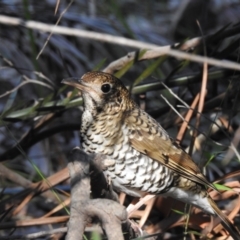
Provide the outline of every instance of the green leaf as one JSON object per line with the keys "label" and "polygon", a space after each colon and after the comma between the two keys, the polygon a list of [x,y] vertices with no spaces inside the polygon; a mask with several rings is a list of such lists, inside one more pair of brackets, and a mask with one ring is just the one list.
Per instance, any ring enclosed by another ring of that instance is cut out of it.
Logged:
{"label": "green leaf", "polygon": [[202,236],[202,234],[196,231],[190,230],[188,232],[189,234],[193,234],[198,236]]}
{"label": "green leaf", "polygon": [[100,234],[98,232],[94,231],[95,232],[92,232],[91,236],[91,240],[101,240],[102,239]]}
{"label": "green leaf", "polygon": [[139,85],[133,88],[132,90],[132,94],[137,94],[144,93],[150,91],[158,90],[162,88],[162,86],[160,82],[157,82],[153,83],[149,83],[141,85]]}
{"label": "green leaf", "polygon": [[[44,111],[45,109],[44,114],[42,111],[41,115],[47,114],[48,113],[53,112],[53,107],[56,107],[56,109],[58,109],[57,107],[62,107],[66,108],[66,109],[74,107],[77,107],[82,105],[83,101],[82,97],[77,98],[72,100],[69,100],[69,98],[66,98],[62,100],[52,101],[47,103],[43,106],[40,104],[39,103],[34,105],[30,107],[25,108],[20,110],[13,111],[2,114],[0,118],[0,126],[1,126],[7,123],[2,120],[5,118],[10,118],[14,119],[14,118],[18,119],[22,119],[22,120],[35,117],[35,116],[39,115],[38,108],[45,108]],[[48,109],[49,107],[49,111]]]}
{"label": "green leaf", "polygon": [[205,156],[209,159],[208,160],[205,164],[205,168],[219,153],[211,154],[205,152],[204,155],[207,155]]}
{"label": "green leaf", "polygon": [[227,24],[223,27],[219,29],[221,30],[218,30],[218,31],[211,35],[207,38],[208,41],[212,41],[218,37],[222,35],[221,34],[232,24],[230,23]]}
{"label": "green leaf", "polygon": [[33,113],[35,109],[36,111],[36,105],[32,105],[34,106],[29,107],[19,110],[12,112],[10,114],[1,116],[1,120],[4,117],[16,118],[20,118],[26,116],[30,116],[32,112]]}
{"label": "green leaf", "polygon": [[120,69],[122,70],[120,70],[114,74],[115,77],[120,78],[133,66],[134,62],[134,60],[131,61],[125,65],[125,66]]}
{"label": "green leaf", "polygon": [[63,100],[62,104],[65,106],[69,103],[71,99],[72,99],[78,94],[79,90],[76,88],[74,88],[71,93],[71,95]]}
{"label": "green leaf", "polygon": [[129,26],[126,20],[126,17],[121,10],[120,6],[116,3],[118,2],[114,0],[111,0],[110,2],[112,10],[114,13],[114,14],[118,20],[124,27],[128,34],[131,38],[136,39],[134,33]]}
{"label": "green leaf", "polygon": [[103,59],[99,62],[98,62],[94,68],[93,67],[92,71],[98,71],[102,68],[106,61],[106,58]]}
{"label": "green leaf", "polygon": [[144,55],[147,50],[143,49],[144,50],[136,51],[135,53],[136,57],[135,55],[135,59],[134,59],[129,62],[124,66],[117,72],[113,75],[115,75],[115,77],[120,78],[131,68],[134,64],[135,63]]}
{"label": "green leaf", "polygon": [[229,190],[233,191],[232,188],[226,186],[221,184],[215,183],[213,183],[214,187],[216,187],[217,190],[226,191],[231,191]]}
{"label": "green leaf", "polygon": [[150,75],[151,75],[153,71],[155,71],[158,66],[165,61],[167,57],[165,56],[163,56],[161,57],[156,60],[145,69],[139,77],[135,80],[133,85],[135,86],[135,85],[139,84],[139,83]]}
{"label": "green leaf", "polygon": [[61,85],[63,86],[59,88],[56,95],[58,96],[59,95],[64,91],[67,90],[65,89],[69,87],[70,86],[63,84],[65,85]]}
{"label": "green leaf", "polygon": [[186,213],[175,209],[171,209],[172,211],[180,215],[186,215]]}
{"label": "green leaf", "polygon": [[50,94],[43,99],[44,100],[39,100],[40,105],[44,106],[46,104],[51,101],[54,96],[54,94],[52,93]]}
{"label": "green leaf", "polygon": [[204,152],[204,157],[205,155],[208,160],[205,164],[205,167],[215,158],[223,152],[219,152],[211,153],[211,154],[207,152]]}
{"label": "green leaf", "polygon": [[216,190],[228,191],[233,189],[231,188],[221,184],[213,183],[213,185],[218,189]]}

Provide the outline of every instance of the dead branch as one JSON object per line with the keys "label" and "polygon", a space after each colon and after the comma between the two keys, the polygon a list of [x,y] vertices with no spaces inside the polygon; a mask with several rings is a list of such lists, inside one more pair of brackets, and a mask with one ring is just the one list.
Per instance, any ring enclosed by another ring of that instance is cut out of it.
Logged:
{"label": "dead branch", "polygon": [[[165,55],[176,57],[182,59],[186,59],[197,62],[202,63],[206,63],[219,67],[232,69],[236,70],[240,70],[240,65],[234,62],[230,61],[223,61],[207,57],[197,55],[193,55],[188,53],[173,49],[170,45],[161,47],[157,45],[134,40],[118,36],[114,36],[109,34],[105,34],[83,30],[65,27],[61,26],[51,25],[39,22],[33,21],[24,21],[19,18],[9,17],[4,15],[0,15],[0,23],[2,24],[16,26],[20,25],[30,29],[40,30],[40,31],[72,36],[90,39],[93,40],[115,44],[127,46],[140,49],[151,49],[144,53],[142,57],[137,60],[151,59]],[[113,62],[103,70],[104,72],[113,73],[117,70],[121,69],[125,64],[131,61],[135,58],[135,52],[131,52],[125,56]],[[197,38],[191,39],[185,43],[180,45],[182,46],[178,49],[185,50],[186,46],[188,50],[190,46],[194,46],[198,45],[202,41],[202,37]],[[234,27],[234,30],[230,28],[229,32],[231,33],[237,29],[239,32],[239,28]],[[179,46],[178,43],[173,46]]]}
{"label": "dead branch", "polygon": [[[95,156],[86,154],[78,148],[75,148],[72,153],[71,160],[68,165],[71,181],[71,213],[69,222],[68,227],[68,231],[66,239],[69,240],[82,239],[84,232],[86,226],[93,221],[94,218],[97,218],[100,222],[101,225],[109,240],[113,240],[117,239],[121,240],[125,239],[123,237],[121,223],[126,222],[127,218],[127,213],[124,207],[118,203],[114,201],[107,199],[90,199],[90,162],[94,162]],[[98,158],[99,162],[97,163],[102,163]]]}

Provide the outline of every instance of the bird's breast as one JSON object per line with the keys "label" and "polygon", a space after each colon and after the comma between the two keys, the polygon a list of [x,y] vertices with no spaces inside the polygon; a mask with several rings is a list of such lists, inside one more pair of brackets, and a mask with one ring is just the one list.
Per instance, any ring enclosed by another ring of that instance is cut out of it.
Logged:
{"label": "bird's breast", "polygon": [[124,124],[113,124],[108,118],[91,125],[88,127],[87,131],[81,133],[83,149],[90,153],[100,153],[105,155],[110,159],[114,159],[114,164],[108,167],[106,173],[112,180],[113,184],[118,190],[134,196],[141,196],[141,194],[146,192],[154,194],[159,194],[168,190],[173,180],[173,175],[171,174],[171,170],[162,165],[158,162],[139,152],[131,146],[129,139],[130,132]]}

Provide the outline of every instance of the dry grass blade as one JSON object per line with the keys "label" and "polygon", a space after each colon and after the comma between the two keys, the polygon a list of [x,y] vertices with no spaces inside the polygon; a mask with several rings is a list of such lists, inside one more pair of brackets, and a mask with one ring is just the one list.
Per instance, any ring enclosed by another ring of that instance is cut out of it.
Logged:
{"label": "dry grass blade", "polygon": [[1,163],[0,166],[0,174],[3,179],[7,179],[13,182],[14,183],[16,183],[26,188],[30,186],[32,183],[31,181],[25,178],[19,174],[4,166],[5,165]]}
{"label": "dry grass blade", "polygon": [[20,235],[8,236],[7,237],[1,236],[1,239],[4,240],[8,240],[15,239],[13,240],[20,239],[36,239],[60,233],[66,233],[67,231],[67,227],[62,227],[64,228],[51,229],[53,230],[45,231],[41,231],[36,233],[32,233],[24,235]]}
{"label": "dry grass blade", "polygon": [[54,14],[56,15],[57,12],[59,8],[60,0],[57,0],[56,3],[55,11]]}
{"label": "dry grass blade", "polygon": [[46,87],[50,89],[54,89],[53,88],[45,83],[41,82],[37,80],[29,79],[25,80],[25,81],[21,83],[16,87],[11,90],[7,91],[3,94],[0,95],[0,98],[2,98],[8,95],[9,95],[14,92],[18,90],[20,89],[18,88],[20,88],[27,84],[33,84],[40,85]]}
{"label": "dry grass blade", "polygon": [[[27,189],[23,191],[20,195],[20,199],[18,201],[24,198],[23,202],[19,205],[14,210],[13,214],[17,214],[20,210],[21,211],[24,206],[32,199],[35,194],[44,192],[45,191],[59,183],[69,178],[69,174],[67,168],[66,168],[49,177],[45,180],[43,180],[37,183],[33,183],[30,185],[29,185]],[[4,207],[7,203],[9,205],[10,200],[8,199],[4,201],[2,201],[0,205],[3,210],[4,208]],[[54,197],[51,193],[50,195],[44,195],[51,199],[55,202],[56,200],[56,194]],[[14,202],[7,207],[9,207],[13,204],[14,204],[15,201],[12,201]],[[31,190],[30,192],[29,194],[29,190]]]}
{"label": "dry grass blade", "polygon": [[40,225],[53,224],[67,222],[69,218],[69,216],[56,216],[58,217],[41,218],[37,219],[23,220],[19,220],[11,222],[1,223],[0,228],[1,229],[15,228],[20,227],[35,226]]}
{"label": "dry grass blade", "polygon": [[178,132],[178,136],[177,134],[176,141],[182,142],[180,141],[182,140],[187,128],[188,124],[189,121],[190,123],[190,120],[194,112],[193,108],[194,109],[195,109],[199,100],[199,96],[201,95],[197,94],[189,109],[187,113],[186,112],[185,120],[182,124],[180,130]]}
{"label": "dry grass blade", "polygon": [[[198,111],[196,117],[195,129],[194,129],[191,141],[190,146],[188,153],[191,155],[193,151],[195,139],[196,139],[198,132],[197,133],[196,129],[199,129],[201,115],[203,110],[205,98],[207,93],[207,88],[208,70],[208,64],[209,63],[205,62],[203,64],[203,72],[201,88],[199,101],[198,106]],[[204,44],[204,54],[206,57],[206,50],[205,41]],[[199,24],[200,29],[201,31],[201,28]]]}
{"label": "dry grass blade", "polygon": [[127,208],[128,214],[128,217],[132,217],[138,209],[148,201],[156,197],[155,195],[149,195],[149,194],[138,200],[137,203],[133,204],[132,202]]}
{"label": "dry grass blade", "polygon": [[[75,0],[72,0],[64,10],[61,14],[57,21],[55,25],[56,26],[58,25],[60,21],[63,16],[67,11],[70,7],[74,1]],[[38,59],[44,50],[51,37],[53,33],[54,32],[51,32],[48,37],[42,48],[38,54],[36,58],[37,59]],[[56,8],[55,12],[56,14],[57,7],[59,3],[57,1]]]}
{"label": "dry grass blade", "polygon": [[237,157],[239,162],[240,160],[240,155],[237,150],[237,146],[239,145],[240,139],[240,127],[237,127],[239,128],[235,131],[233,139],[231,143],[231,146],[225,155],[223,161],[224,165],[230,164],[229,163],[235,154]]}
{"label": "dry grass blade", "polygon": [[50,211],[48,213],[41,217],[41,218],[45,218],[49,217],[59,211],[67,206],[69,206],[70,202],[70,198],[67,199],[63,201],[57,206]]}

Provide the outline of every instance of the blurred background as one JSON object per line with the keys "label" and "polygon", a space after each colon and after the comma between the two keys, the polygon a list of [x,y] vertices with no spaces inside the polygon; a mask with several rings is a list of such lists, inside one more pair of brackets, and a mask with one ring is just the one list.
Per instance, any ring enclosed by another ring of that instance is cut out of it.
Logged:
{"label": "blurred background", "polygon": [[[191,38],[211,35],[207,42],[188,50],[188,52],[204,55],[221,60],[239,62],[239,42],[240,0],[193,0],[138,1],[132,0],[97,0],[84,1],[46,0],[42,1],[26,0],[0,0],[0,156],[1,163],[0,178],[0,189],[1,195],[0,210],[2,226],[0,230],[0,237],[17,234],[25,234],[50,229],[52,225],[35,225],[25,228],[6,227],[4,223],[41,217],[59,204],[59,200],[40,195],[31,198],[23,205],[23,199],[30,194],[25,191],[30,185],[55,174],[66,167],[68,160],[67,155],[73,147],[80,145],[79,131],[82,108],[82,98],[72,89],[61,84],[62,79],[71,76],[81,77],[87,71],[104,69],[112,62],[138,49],[112,43],[68,35],[54,34],[32,28],[24,27],[27,22],[41,23],[66,27],[70,29],[79,29],[132,39],[161,46],[183,43]],[[209,76],[205,101],[201,123],[198,127],[198,145],[193,152],[194,159],[201,167],[208,165],[204,170],[210,181],[226,177],[228,173],[240,170],[238,157],[240,133],[239,98],[239,71],[209,66],[208,71]],[[201,88],[202,74],[202,64],[194,63],[184,59],[163,56],[158,59],[151,59],[135,62],[123,72],[116,71],[126,85],[132,87],[133,97],[146,111],[160,122],[175,139],[183,121],[161,97],[162,94],[185,117],[186,108],[181,107],[182,103],[159,83],[164,82],[182,99],[190,105]],[[146,224],[150,233],[155,232],[165,213],[161,212],[161,202],[155,204],[155,209]],[[60,177],[57,183],[56,191],[62,200],[68,199],[69,181]],[[181,139],[181,145],[185,148],[190,145],[193,128],[189,127],[184,138]],[[66,215],[66,208],[56,212],[54,216]],[[222,206],[231,208],[232,204],[226,198]],[[17,24],[12,26],[11,19],[22,20]],[[192,118],[190,126],[194,126],[196,121],[195,114]],[[173,232],[177,236],[182,229],[176,228]],[[10,17],[8,23],[1,20],[5,16]],[[238,184],[238,173],[233,180]],[[55,235],[55,240],[63,237]],[[21,202],[22,206],[15,211]],[[53,227],[65,225],[61,223]],[[239,223],[239,216],[235,222]],[[42,53],[37,57],[43,47]],[[217,122],[217,127],[212,123]]]}

